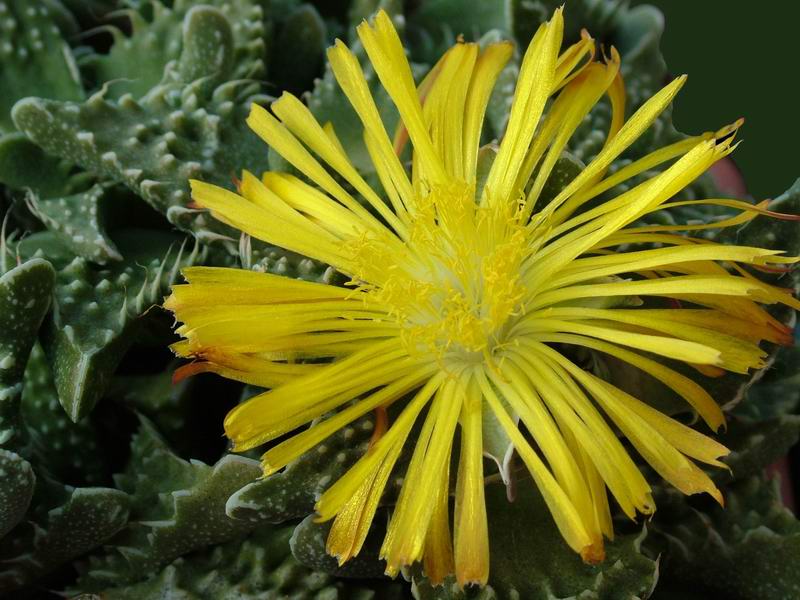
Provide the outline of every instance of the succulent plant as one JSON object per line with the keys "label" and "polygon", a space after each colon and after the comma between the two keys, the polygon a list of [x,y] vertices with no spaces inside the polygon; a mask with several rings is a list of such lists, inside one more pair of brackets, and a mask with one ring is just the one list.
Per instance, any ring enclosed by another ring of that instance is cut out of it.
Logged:
{"label": "succulent plant", "polygon": [[[121,599],[206,598],[353,600],[386,599],[690,598],[779,599],[797,597],[800,584],[800,526],[764,472],[800,439],[800,351],[770,348],[769,369],[702,382],[728,413],[729,427],[720,440],[731,449],[728,471],[713,474],[727,499],[727,509],[657,488],[658,513],[646,525],[620,521],[603,563],[586,565],[563,542],[537,491],[521,486],[512,504],[497,481],[486,482],[493,559],[488,586],[461,589],[452,579],[436,587],[415,567],[394,581],[384,577],[376,546],[382,536],[379,523],[357,560],[342,567],[325,550],[329,524],[315,522],[314,506],[323,490],[367,451],[376,422],[369,414],[293,461],[282,473],[263,479],[255,457],[231,453],[221,440],[223,414],[254,389],[199,373],[188,381],[167,347],[176,341],[171,318],[159,305],[185,266],[232,266],[330,284],[339,276],[326,265],[250,239],[193,204],[188,181],[195,178],[235,190],[243,171],[293,170],[277,153],[268,150],[244,122],[252,102],[266,107],[285,90],[301,96],[319,121],[332,123],[353,163],[368,180],[376,180],[357,118],[326,64],[325,49],[339,36],[363,59],[354,26],[381,8],[394,17],[409,52],[415,78],[421,79],[458,36],[484,44],[507,38],[518,46],[488,104],[487,144],[504,132],[523,48],[560,2],[548,0],[316,0],[0,0],[0,386],[0,596],[33,599],[57,593]],[[620,51],[629,113],[658,90],[668,73],[658,45],[665,22],[657,9],[620,0],[567,0],[565,37],[575,42],[583,28]],[[552,198],[601,150],[612,112],[604,100],[584,120],[542,192]],[[732,233],[739,244],[781,249],[800,256],[798,223],[758,217]],[[658,391],[607,356],[585,354],[586,367],[629,390],[649,389],[648,401],[666,412],[677,412],[676,396]],[[655,148],[683,139],[666,110],[643,137],[610,166],[612,174]],[[399,118],[374,72],[365,72],[385,124],[392,132]],[[784,213],[800,214],[800,180],[769,207]],[[706,175],[681,193],[683,198],[716,197],[715,183]],[[717,220],[725,209],[685,206],[678,215],[687,219]],[[402,481],[397,471],[377,514],[389,514]],[[760,275],[800,290],[797,272]],[[652,215],[650,223],[671,224],[677,213]],[[609,198],[649,175],[607,191]],[[479,161],[494,159],[489,147]]]}

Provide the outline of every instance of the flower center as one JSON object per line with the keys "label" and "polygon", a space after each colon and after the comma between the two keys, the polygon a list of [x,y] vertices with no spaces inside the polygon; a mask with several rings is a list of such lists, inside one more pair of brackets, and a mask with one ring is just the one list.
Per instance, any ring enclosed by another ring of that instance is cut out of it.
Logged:
{"label": "flower center", "polygon": [[504,344],[508,325],[519,312],[525,289],[521,282],[523,264],[528,255],[529,244],[516,212],[505,203],[500,208],[479,206],[475,201],[474,188],[458,182],[444,188],[437,188],[417,198],[413,210],[409,210],[410,236],[399,252],[376,240],[360,242],[355,250],[358,262],[369,261],[372,266],[379,264],[385,274],[380,282],[359,283],[358,287],[387,308],[403,327],[402,337],[411,352],[430,352],[440,359],[448,358],[473,363],[493,353]]}

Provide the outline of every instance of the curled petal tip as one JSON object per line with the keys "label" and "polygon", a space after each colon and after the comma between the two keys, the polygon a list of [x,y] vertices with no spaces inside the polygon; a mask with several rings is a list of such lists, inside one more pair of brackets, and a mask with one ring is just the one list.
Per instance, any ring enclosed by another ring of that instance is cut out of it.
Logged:
{"label": "curled petal tip", "polygon": [[187,364],[180,367],[175,370],[172,376],[172,383],[176,384],[194,375],[208,371],[208,363],[200,361]]}
{"label": "curled petal tip", "polygon": [[583,561],[588,564],[595,565],[602,563],[606,558],[604,547],[602,540],[600,540],[592,543],[592,544],[585,547],[581,550],[580,554]]}

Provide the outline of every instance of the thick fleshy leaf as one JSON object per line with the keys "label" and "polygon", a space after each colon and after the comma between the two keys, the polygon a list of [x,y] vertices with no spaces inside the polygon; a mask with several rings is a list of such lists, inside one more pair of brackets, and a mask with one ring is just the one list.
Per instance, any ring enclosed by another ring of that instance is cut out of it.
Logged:
{"label": "thick fleshy leaf", "polygon": [[[259,3],[251,0],[207,0],[200,5],[189,0],[178,0],[174,2],[148,2],[149,11],[134,8],[124,15],[130,20],[131,34],[126,35],[115,25],[105,25],[113,35],[114,43],[106,55],[93,52],[80,58],[80,66],[94,79],[97,88],[110,81],[108,92],[110,98],[118,98],[127,93],[140,99],[161,82],[165,68],[171,61],[182,60],[181,69],[190,81],[211,71],[225,69],[230,80],[264,75],[264,13]],[[220,53],[222,39],[214,40],[216,29],[209,14],[224,8],[225,16],[237,25],[234,32],[229,28],[219,35],[229,35],[223,45],[234,50]],[[196,32],[188,36],[184,34],[186,28],[196,28]],[[217,64],[215,60],[225,57],[224,64]],[[204,54],[203,47],[211,54]],[[197,73],[198,68],[206,73]]]}
{"label": "thick fleshy leaf", "polygon": [[30,256],[48,256],[57,269],[53,308],[43,328],[43,345],[51,364],[60,400],[70,418],[76,421],[88,414],[102,394],[111,376],[126,350],[133,342],[140,316],[160,301],[171,283],[177,280],[180,268],[194,262],[199,257],[197,245],[192,252],[185,248],[186,239],[167,233],[139,230],[117,231],[115,242],[126,259],[104,267],[95,266],[82,258],[74,257],[62,237],[54,233],[42,233],[29,236],[19,246],[20,254]]}
{"label": "thick fleshy leaf", "polygon": [[49,230],[63,234],[64,240],[76,255],[99,264],[103,264],[123,259],[114,243],[106,232],[105,223],[105,211],[110,199],[108,185],[96,184],[89,190],[73,195],[57,197],[46,197],[33,193],[28,196],[29,208]]}
{"label": "thick fleshy leaf", "polygon": [[0,448],[0,540],[21,521],[27,510],[33,495],[36,479],[35,475],[31,466],[28,462],[17,454]]}
{"label": "thick fleshy leaf", "polygon": [[682,596],[682,589],[693,590],[705,598],[728,598],[732,600],[782,600],[795,597],[800,584],[800,523],[781,503],[775,482],[770,483],[758,475],[737,482],[725,490],[726,505],[724,509],[708,501],[698,505],[672,490],[665,490],[656,497],[659,507],[651,527],[653,533],[648,540],[649,551],[661,554],[661,578],[665,585],[657,587],[655,598],[666,600]]}
{"label": "thick fleshy leaf", "polygon": [[787,454],[790,448],[796,444],[800,438],[800,415],[783,415],[759,421],[743,418],[733,418],[729,421],[727,430],[718,440],[732,451],[723,461],[731,468],[731,473],[715,470],[714,475],[718,481],[741,480],[751,476],[760,474],[770,465]]}
{"label": "thick fleshy leaf", "polygon": [[362,549],[357,556],[340,566],[335,558],[329,555],[326,550],[326,545],[332,522],[320,523],[315,522],[315,515],[309,515],[296,527],[290,541],[290,545],[293,556],[302,564],[310,568],[339,577],[352,578],[381,578],[384,573],[386,566],[384,561],[378,559],[379,550],[385,533],[385,528],[379,523],[385,523],[387,516],[379,513],[376,517],[376,526],[372,527]]}
{"label": "thick fleshy leaf", "polygon": [[21,414],[27,441],[24,451],[36,468],[45,470],[49,476],[65,484],[76,486],[94,486],[106,483],[110,475],[111,445],[105,437],[101,426],[87,417],[74,423],[61,407],[50,366],[41,347],[38,343],[32,351],[26,368],[21,406]]}
{"label": "thick fleshy leaf", "polygon": [[[10,269],[0,277],[0,444],[6,444],[15,437],[18,443],[22,434],[20,429],[19,412],[25,368],[39,329],[50,305],[55,277],[54,269],[48,261],[36,258]],[[0,251],[3,264],[0,273],[8,266],[4,246]]]}
{"label": "thick fleshy leaf", "polygon": [[92,558],[88,569],[78,585],[87,591],[99,590],[109,586],[121,586],[142,580],[155,573],[182,555],[240,537],[255,526],[252,522],[229,519],[224,512],[225,501],[235,491],[259,475],[260,469],[257,462],[240,456],[226,455],[212,467],[198,461],[186,461],[173,454],[150,423],[142,418],[140,429],[133,442],[131,460],[126,471],[117,477],[117,486],[131,494],[131,523],[110,542],[109,551]]}
{"label": "thick fleshy leaf", "polygon": [[142,582],[124,586],[107,588],[100,593],[100,597],[118,600],[150,600],[180,598],[196,600],[215,600],[233,598],[240,600],[275,600],[287,598],[295,600],[400,600],[407,597],[403,585],[398,582],[365,581],[357,582],[339,580],[325,573],[313,570],[298,562],[289,551],[289,542],[293,529],[291,525],[274,527],[262,524],[247,538],[234,540],[207,550],[196,552],[177,560]]}
{"label": "thick fleshy leaf", "polygon": [[283,89],[299,94],[311,88],[315,77],[321,72],[325,48],[328,44],[326,26],[318,11],[310,4],[302,4],[282,17],[282,22],[274,40],[269,67],[270,79]]}
{"label": "thick fleshy leaf", "polygon": [[56,2],[30,2],[26,0],[7,0],[3,2],[0,51],[0,99],[0,133],[11,132],[15,129],[9,115],[10,109],[17,100],[29,96],[42,96],[60,100],[79,100],[83,98],[83,90],[71,50],[62,35],[61,26],[68,25],[72,30],[75,26],[75,21],[67,22],[72,17],[65,11],[52,10],[60,5]]}
{"label": "thick fleshy leaf", "polygon": [[73,166],[70,162],[47,154],[37,145],[20,132],[15,132],[0,136],[0,182],[10,188],[21,191],[31,190],[37,197],[48,198],[64,196],[83,191],[93,177],[85,173],[71,173]]}
{"label": "thick fleshy leaf", "polygon": [[374,425],[373,417],[368,416],[337,432],[319,446],[302,455],[282,472],[252,483],[233,494],[227,504],[226,510],[228,515],[234,518],[257,522],[262,521],[277,523],[294,518],[303,517],[313,512],[315,504],[322,492],[338,479],[366,450]]}
{"label": "thick fleshy leaf", "polygon": [[[191,206],[188,180],[194,178],[232,187],[234,178],[244,169],[259,173],[265,169],[267,153],[263,143],[246,127],[245,118],[252,101],[264,101],[258,82],[240,78],[225,66],[245,52],[237,44],[236,31],[248,30],[260,23],[261,9],[248,4],[259,16],[251,23],[248,12],[222,11],[209,7],[188,10],[182,29],[184,54],[179,61],[167,64],[162,82],[139,101],[129,94],[113,100],[105,88],[83,103],[62,102],[48,98],[27,98],[14,105],[13,116],[16,124],[26,135],[49,153],[74,163],[100,177],[123,183],[166,216],[170,222],[183,229],[192,231],[198,238],[210,241],[239,235]],[[213,60],[202,59],[210,43],[214,47]]]}
{"label": "thick fleshy leaf", "polygon": [[5,565],[0,574],[0,593],[7,593],[30,584],[48,573],[104,543],[123,527],[127,521],[129,505],[128,495],[118,490],[105,488],[77,488],[65,487],[53,482],[37,483],[34,512],[6,536],[0,545],[0,562]]}

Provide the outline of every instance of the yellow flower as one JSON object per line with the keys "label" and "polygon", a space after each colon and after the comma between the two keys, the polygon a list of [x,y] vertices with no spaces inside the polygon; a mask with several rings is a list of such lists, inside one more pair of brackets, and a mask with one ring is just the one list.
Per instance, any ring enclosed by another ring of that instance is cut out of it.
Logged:
{"label": "yellow flower", "polygon": [[[248,125],[305,177],[269,171],[261,179],[245,171],[237,193],[193,180],[193,199],[219,219],[259,239],[329,264],[352,280],[345,288],[244,270],[202,267],[186,269],[188,284],[175,287],[167,305],[182,323],[177,354],[200,359],[184,372],[208,371],[271,389],[236,407],[225,419],[225,430],[239,452],[265,444],[332,412],[332,416],[269,448],[262,458],[267,477],[361,416],[376,410],[380,422],[367,453],[322,495],[316,507],[321,520],[334,519],[327,550],[342,562],[359,553],[392,469],[407,442],[414,449],[381,551],[390,575],[419,560],[435,583],[454,572],[460,584],[487,582],[489,557],[483,457],[485,424],[502,427],[544,498],[565,541],[589,563],[604,559],[603,538],[613,538],[608,492],[629,518],[655,511],[650,487],[619,438],[619,432],[662,477],[686,494],[707,492],[722,503],[720,492],[694,461],[721,467],[726,448],[583,369],[570,359],[570,348],[585,347],[628,362],[680,395],[714,431],[725,423],[720,407],[697,383],[652,356],[688,364],[703,374],[742,373],[765,366],[760,342],[789,343],[791,333],[759,305],[773,303],[800,307],[790,293],[754,279],[741,265],[775,267],[797,261],[772,250],[716,244],[675,233],[742,223],[769,210],[737,200],[700,200],[742,211],[738,216],[708,225],[631,226],[654,211],[690,203],[668,200],[731,150],[738,124],[664,147],[606,177],[607,169],[667,107],[685,81],[676,78],[624,122],[625,101],[618,54],[595,62],[593,40],[587,36],[561,53],[563,23],[561,11],[539,29],[525,53],[506,130],[487,175],[479,181],[477,167],[485,109],[496,80],[512,54],[512,45],[460,43],[451,48],[417,88],[399,37],[385,12],[358,26],[358,34],[378,77],[396,106],[403,124],[392,141],[384,128],[358,60],[341,41],[327,53],[336,79],[363,123],[365,143],[383,190],[374,190],[354,168],[331,125],[321,126],[298,99],[287,92],[267,110],[253,105]],[[605,94],[614,112],[605,145],[594,160],[551,201],[537,203],[556,162],[579,123]],[[621,182],[665,164],[663,171],[610,201],[588,203]],[[451,539],[450,467],[456,430],[460,430]],[[413,147],[410,174],[399,157],[407,140]],[[386,423],[386,406],[398,403],[393,422]]]}

